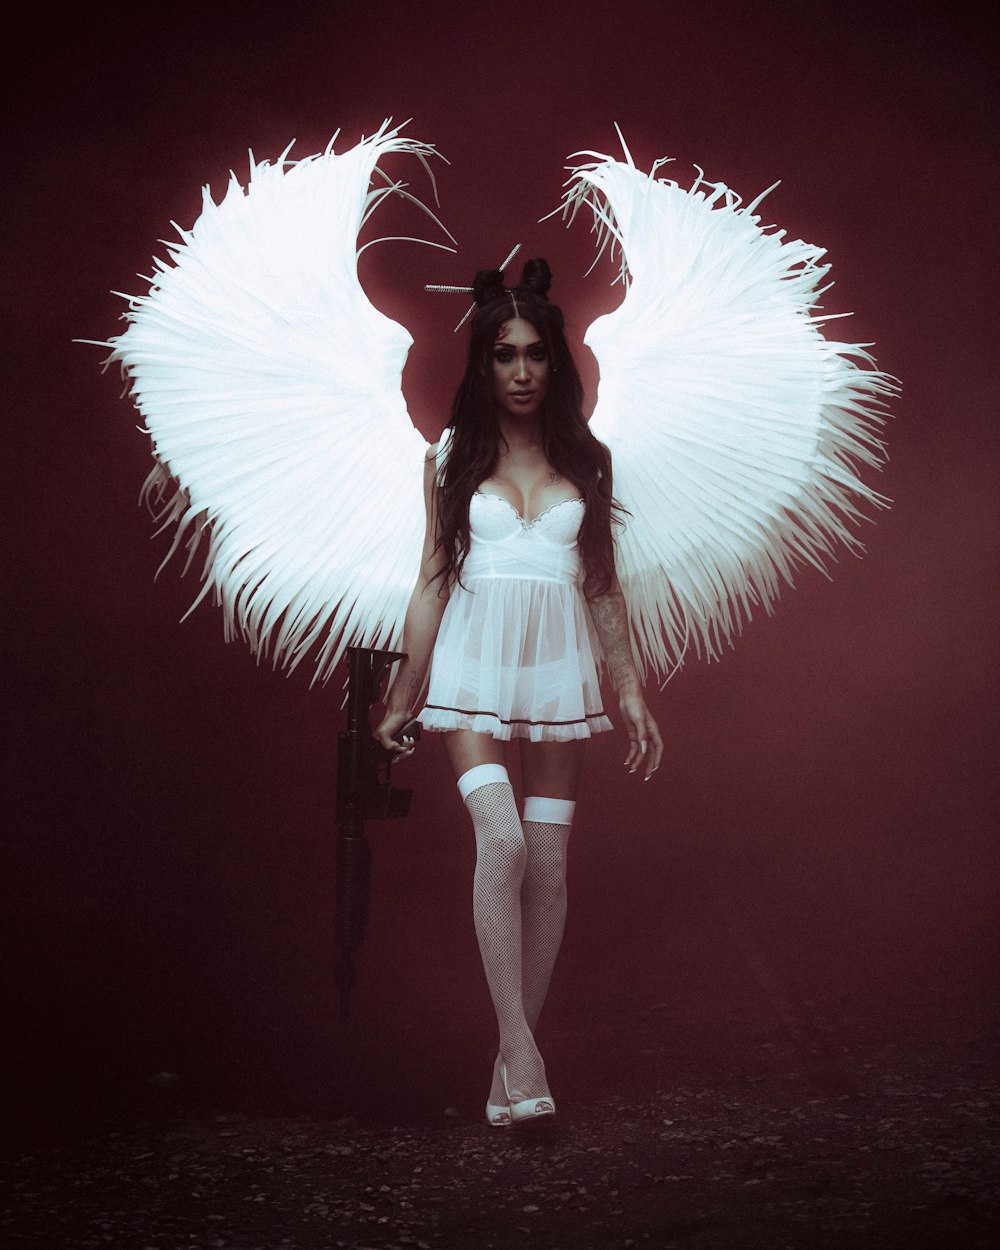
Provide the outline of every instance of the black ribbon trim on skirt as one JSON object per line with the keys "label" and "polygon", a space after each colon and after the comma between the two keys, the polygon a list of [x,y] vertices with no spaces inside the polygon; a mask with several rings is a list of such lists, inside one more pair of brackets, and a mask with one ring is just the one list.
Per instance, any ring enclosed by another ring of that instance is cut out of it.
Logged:
{"label": "black ribbon trim on skirt", "polygon": [[558,721],[533,720],[526,718],[517,718],[506,720],[494,712],[482,710],[474,710],[451,707],[440,705],[434,705],[427,703],[424,707],[429,710],[451,711],[457,714],[471,716],[484,716],[497,720],[500,724],[509,725],[517,724],[545,726],[565,726],[577,724],[588,724],[592,720],[606,716],[604,709],[581,718]]}

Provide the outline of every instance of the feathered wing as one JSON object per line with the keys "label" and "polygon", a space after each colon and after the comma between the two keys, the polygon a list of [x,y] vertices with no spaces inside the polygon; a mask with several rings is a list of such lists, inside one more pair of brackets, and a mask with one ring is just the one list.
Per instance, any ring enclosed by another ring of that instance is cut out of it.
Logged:
{"label": "feathered wing", "polygon": [[376,134],[338,156],[333,150],[299,161],[251,162],[246,188],[234,176],[218,205],[205,188],[202,215],[158,263],[147,295],[129,298],[128,329],[108,344],[131,381],[131,393],[149,432],[156,464],[142,492],[164,527],[177,526],[169,556],[186,545],[188,565],[203,554],[201,599],[210,592],[223,608],[226,637],[243,636],[255,651],[290,669],[314,652],[317,678],[326,680],[347,645],[396,648],[419,561],[423,534],[422,455],[427,443],[408,418],[400,375],[412,340],[404,328],[375,309],[357,280],[357,233],[386,193],[407,194],[399,183],[373,181],[380,158],[393,151],[414,154],[425,163],[433,149],[384,124]]}
{"label": "feathered wing", "polygon": [[632,514],[618,540],[618,567],[640,666],[669,677],[692,641],[699,654],[717,658],[758,604],[768,609],[798,564],[823,567],[841,543],[856,553],[862,548],[851,528],[869,507],[888,502],[858,477],[859,467],[880,468],[884,458],[879,434],[886,400],[898,389],[893,378],[877,370],[863,346],[824,339],[815,309],[828,268],[823,250],[762,225],[756,211],[763,196],[745,206],[730,188],[698,178],[688,191],[658,175],[659,161],[648,175],[636,168],[627,152],[624,163],[590,152],[592,160],[571,169],[562,210],[570,221],[582,204],[591,207],[600,250],[619,248],[626,295],[619,309],[594,321],[584,337],[598,359],[601,380],[591,427],[613,452],[615,496]]}

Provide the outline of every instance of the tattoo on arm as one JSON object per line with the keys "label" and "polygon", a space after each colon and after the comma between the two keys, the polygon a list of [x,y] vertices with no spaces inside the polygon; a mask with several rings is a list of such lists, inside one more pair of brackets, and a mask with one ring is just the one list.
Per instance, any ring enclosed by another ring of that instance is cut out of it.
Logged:
{"label": "tattoo on arm", "polygon": [[632,655],[624,596],[619,589],[594,598],[590,602],[591,613],[615,689],[620,691],[624,686],[638,683],[638,676]]}

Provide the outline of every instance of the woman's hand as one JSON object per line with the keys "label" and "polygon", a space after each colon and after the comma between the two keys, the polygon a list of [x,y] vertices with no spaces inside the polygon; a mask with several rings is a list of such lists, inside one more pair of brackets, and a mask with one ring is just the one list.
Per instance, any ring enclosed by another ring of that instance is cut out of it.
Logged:
{"label": "woman's hand", "polygon": [[629,750],[625,764],[633,774],[642,765],[646,782],[659,766],[662,755],[663,746],[657,725],[646,706],[633,657],[626,604],[618,579],[614,577],[608,591],[589,599],[591,614],[611,679],[620,696],[620,708],[629,736]]}
{"label": "woman's hand", "polygon": [[620,693],[620,710],[629,736],[629,751],[624,765],[634,774],[642,765],[644,773],[644,781],[648,781],[660,764],[664,747],[657,724],[647,708],[641,690],[637,688],[628,688]]}
{"label": "woman's hand", "polygon": [[414,754],[414,738],[404,736],[402,743],[393,739],[417,720],[409,709],[420,706],[419,699],[447,600],[438,587],[438,573],[442,557],[437,545],[438,533],[436,483],[436,447],[429,448],[424,461],[424,493],[426,513],[426,526],[420,571],[410,599],[404,624],[402,650],[404,654],[389,690],[384,718],[372,732],[372,737],[399,760]]}
{"label": "woman's hand", "polygon": [[413,754],[415,748],[413,738],[404,736],[401,744],[395,740],[400,731],[416,722],[410,711],[388,711],[382,721],[373,732],[373,737],[387,750],[396,755],[398,759],[406,758]]}

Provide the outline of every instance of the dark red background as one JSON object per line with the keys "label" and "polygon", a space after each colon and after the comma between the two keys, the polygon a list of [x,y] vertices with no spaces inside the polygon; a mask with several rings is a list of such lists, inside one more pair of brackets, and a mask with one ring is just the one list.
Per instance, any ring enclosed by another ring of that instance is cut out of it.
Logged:
{"label": "dark red background", "polygon": [[[399,242],[368,249],[362,275],[375,300],[417,337],[404,380],[413,419],[430,438],[441,430],[463,347],[449,334],[462,302],[423,294],[424,281],[463,281],[518,242],[550,259],[575,335],[619,298],[606,262],[585,278],[593,249],[584,223],[536,222],[558,203],[566,156],[582,147],[614,152],[617,120],[640,164],[672,154],[682,180],[695,162],[749,196],[781,178],[764,215],[829,250],[837,283],[825,307],[855,315],[833,329],[876,348],[880,365],[903,381],[881,488],[897,502],[866,534],[867,558],[842,558],[830,583],[810,570],[717,666],[692,662],[652,704],[668,741],[665,767],[646,788],[623,776],[621,735],[594,742],[574,836],[570,927],[550,1014],[588,1000],[601,1020],[624,980],[666,1000],[680,961],[699,964],[706,1000],[726,974],[712,941],[713,898],[733,898],[796,994],[852,991],[882,1003],[958,985],[989,993],[995,956],[996,857],[993,794],[996,497],[995,154],[990,142],[987,37],[960,5],[931,18],[910,5],[702,3],[613,6],[440,3],[94,7],[35,29],[20,47],[7,252],[11,549],[7,885],[16,1084],[32,1117],[134,1088],[167,1069],[207,1097],[265,1099],[276,1092],[374,1111],[479,1103],[492,1028],[469,918],[472,841],[438,743],[428,739],[397,779],[416,790],[410,821],[373,827],[376,889],[351,1029],[335,1025],[332,984],[333,806],[338,689],[309,690],[305,672],[286,679],[222,640],[221,617],[208,606],[178,624],[197,587],[173,567],[151,580],[166,547],[135,504],[149,454],[116,378],[99,374],[102,351],[70,342],[115,334],[123,303],[108,290],[139,292],[171,219],[190,226],[206,181],[217,190],[246,157],[318,150],[338,126],[347,146],[391,114],[449,158],[437,168],[443,218],[460,241],[459,257]],[[414,210],[389,207],[374,232],[431,234]],[[586,1035],[562,1063],[588,1073]],[[393,166],[426,191],[418,165]]]}

